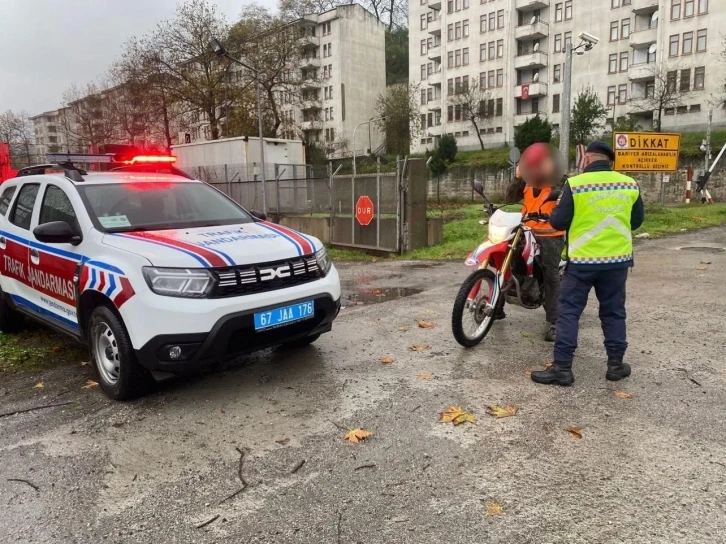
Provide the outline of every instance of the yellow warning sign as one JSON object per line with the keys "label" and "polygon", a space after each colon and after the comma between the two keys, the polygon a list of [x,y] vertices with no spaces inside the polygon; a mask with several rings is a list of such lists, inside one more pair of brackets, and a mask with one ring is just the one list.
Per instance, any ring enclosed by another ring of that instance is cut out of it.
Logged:
{"label": "yellow warning sign", "polygon": [[677,172],[680,144],[680,134],[670,133],[655,133],[643,132],[641,133],[618,133],[614,134],[615,152],[615,159],[614,170],[624,172]]}

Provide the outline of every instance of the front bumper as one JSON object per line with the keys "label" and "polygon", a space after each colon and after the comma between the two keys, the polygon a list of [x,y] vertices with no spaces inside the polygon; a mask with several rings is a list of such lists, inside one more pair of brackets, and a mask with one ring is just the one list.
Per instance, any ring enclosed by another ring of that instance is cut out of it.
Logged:
{"label": "front bumper", "polygon": [[[334,300],[328,293],[316,296],[287,301],[283,304],[277,304],[233,313],[220,318],[208,333],[164,334],[153,337],[135,352],[139,363],[149,370],[178,373],[190,371],[246,353],[330,331],[333,321],[340,311],[340,298]],[[254,328],[254,313],[292,304],[312,299],[315,303],[315,312],[314,317],[265,331],[256,332]],[[182,348],[183,359],[170,360],[168,353],[170,346],[178,346]]]}

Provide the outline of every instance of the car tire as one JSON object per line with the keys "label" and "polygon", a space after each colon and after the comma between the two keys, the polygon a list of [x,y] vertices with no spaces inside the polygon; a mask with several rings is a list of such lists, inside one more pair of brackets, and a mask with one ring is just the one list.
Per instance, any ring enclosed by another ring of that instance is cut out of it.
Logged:
{"label": "car tire", "polygon": [[22,330],[24,325],[24,316],[14,309],[6,302],[4,293],[0,289],[0,330],[2,333],[9,334],[16,333]]}
{"label": "car tire", "polygon": [[305,347],[313,343],[322,335],[318,334],[305,337],[295,340],[283,343],[282,347],[286,349],[297,349]]}
{"label": "car tire", "polygon": [[89,320],[88,329],[88,341],[91,357],[99,377],[99,385],[108,396],[115,400],[128,400],[146,393],[153,382],[150,372],[139,364],[126,328],[118,315],[107,306],[98,306],[93,311]]}

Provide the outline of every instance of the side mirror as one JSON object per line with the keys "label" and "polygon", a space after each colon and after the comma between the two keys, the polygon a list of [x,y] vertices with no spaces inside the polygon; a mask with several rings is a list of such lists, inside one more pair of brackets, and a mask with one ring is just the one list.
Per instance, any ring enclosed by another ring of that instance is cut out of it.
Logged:
{"label": "side mirror", "polygon": [[256,218],[263,221],[267,220],[267,215],[266,213],[254,210],[250,210],[251,215]]}
{"label": "side mirror", "polygon": [[77,245],[82,241],[82,237],[67,223],[63,221],[55,221],[39,225],[34,229],[33,233],[36,239],[42,242],[51,244],[66,243]]}
{"label": "side mirror", "polygon": [[482,183],[477,181],[473,184],[473,188],[475,192],[479,194],[480,196],[484,197],[484,189]]}
{"label": "side mirror", "polygon": [[557,201],[561,195],[561,191],[559,190],[552,190],[546,199],[545,202],[550,202]]}

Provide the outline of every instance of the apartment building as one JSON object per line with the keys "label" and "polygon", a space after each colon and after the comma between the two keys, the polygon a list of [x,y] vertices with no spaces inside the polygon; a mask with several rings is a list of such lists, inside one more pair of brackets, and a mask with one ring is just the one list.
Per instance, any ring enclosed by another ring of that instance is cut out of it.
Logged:
{"label": "apartment building", "polygon": [[61,108],[57,110],[44,112],[29,118],[34,123],[34,129],[36,149],[36,154],[41,157],[50,152],[61,152],[67,150],[68,140],[67,130],[65,128],[65,122],[66,108]]}
{"label": "apartment building", "polygon": [[376,100],[386,90],[385,57],[385,25],[358,4],[342,5],[320,14],[306,16],[294,23],[300,27],[303,38],[301,44],[303,50],[300,58],[301,86],[293,92],[279,91],[286,94],[283,115],[285,119],[279,136],[299,139],[322,146],[331,157],[351,154],[355,148],[358,155],[369,149],[375,150],[382,144],[382,137],[374,127],[362,127],[353,135],[356,126],[375,117]]}
{"label": "apartment building", "polygon": [[[578,33],[585,31],[598,37],[600,42],[589,51],[573,56],[572,99],[586,86],[594,89],[608,109],[608,122],[632,114],[646,131],[660,115],[663,130],[701,130],[707,123],[708,109],[713,108],[715,125],[726,125],[726,112],[722,105],[726,66],[719,58],[721,39],[718,29],[726,20],[726,1],[709,0],[411,0],[409,13],[410,35],[409,51],[411,83],[421,86],[421,118],[424,129],[420,139],[411,146],[414,152],[434,147],[442,134],[455,134],[461,148],[478,148],[479,140],[452,95],[476,80],[486,117],[479,131],[487,148],[512,143],[518,126],[535,114],[546,118],[558,129],[560,121],[566,43],[579,44]],[[664,84],[677,96],[658,109],[655,103]]]}

